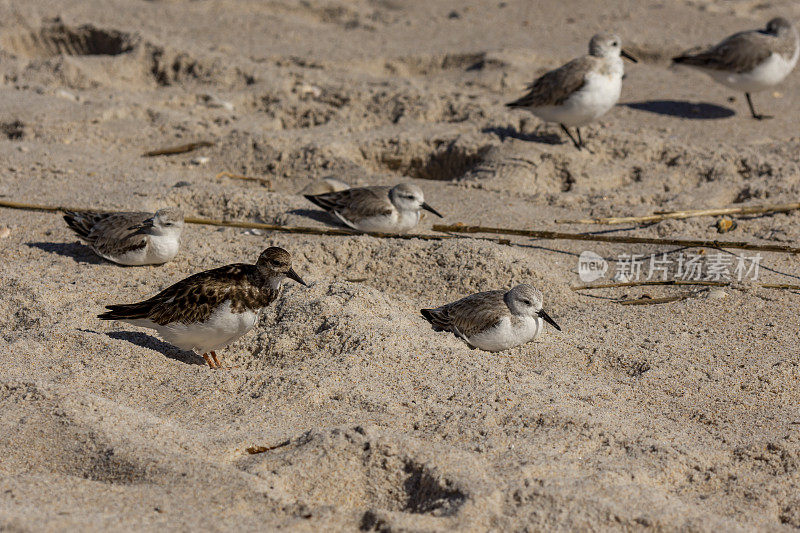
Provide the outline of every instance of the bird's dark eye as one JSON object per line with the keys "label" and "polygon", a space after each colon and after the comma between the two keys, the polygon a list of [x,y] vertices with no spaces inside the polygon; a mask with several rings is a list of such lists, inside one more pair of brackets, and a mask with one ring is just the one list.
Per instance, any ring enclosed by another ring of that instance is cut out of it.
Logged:
{"label": "bird's dark eye", "polygon": [[612,42],[612,46],[616,47],[617,45],[618,47],[618,43],[619,42],[616,41]]}
{"label": "bird's dark eye", "polygon": [[529,306],[531,305],[531,301],[526,299],[522,299],[524,300],[521,300],[523,304]]}

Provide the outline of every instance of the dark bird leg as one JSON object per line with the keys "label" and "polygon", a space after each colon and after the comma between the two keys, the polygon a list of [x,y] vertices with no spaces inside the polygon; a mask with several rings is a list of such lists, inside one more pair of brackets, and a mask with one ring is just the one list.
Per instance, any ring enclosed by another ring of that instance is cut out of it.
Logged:
{"label": "dark bird leg", "polygon": [[747,102],[748,104],[753,118],[757,120],[771,119],[773,117],[769,115],[765,115],[757,114],[755,110],[752,102],[750,93],[745,93]]}
{"label": "dark bird leg", "polygon": [[580,148],[584,149],[591,154],[595,155],[595,152],[587,147],[583,141],[579,127],[576,127],[576,130],[580,147]]}
{"label": "dark bird leg", "polygon": [[570,132],[567,127],[566,128],[563,124],[559,124],[562,129],[567,135],[571,140],[576,148],[579,150],[583,149],[582,148],[582,143],[579,143]]}
{"label": "dark bird leg", "polygon": [[211,351],[210,353],[213,360],[216,365],[216,368],[221,368],[222,366],[215,352],[216,351]]}
{"label": "dark bird leg", "polygon": [[215,364],[207,354],[208,353],[203,353],[202,356],[211,369],[215,369],[217,368]]}

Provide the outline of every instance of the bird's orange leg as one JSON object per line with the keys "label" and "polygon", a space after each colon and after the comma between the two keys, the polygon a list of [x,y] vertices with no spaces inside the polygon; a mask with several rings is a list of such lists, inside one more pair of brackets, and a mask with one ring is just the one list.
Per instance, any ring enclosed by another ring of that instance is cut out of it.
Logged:
{"label": "bird's orange leg", "polygon": [[213,360],[216,365],[216,368],[221,368],[222,366],[215,352],[216,351],[211,351],[210,353]]}
{"label": "bird's orange leg", "polygon": [[[208,353],[203,353],[202,356],[211,369],[215,369],[218,368],[215,363],[207,354]],[[213,358],[216,360],[216,357]]]}

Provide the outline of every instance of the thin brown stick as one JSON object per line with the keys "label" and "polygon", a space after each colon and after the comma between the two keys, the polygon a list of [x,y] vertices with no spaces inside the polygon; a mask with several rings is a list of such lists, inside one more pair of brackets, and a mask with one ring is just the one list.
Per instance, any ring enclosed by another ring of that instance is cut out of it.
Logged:
{"label": "thin brown stick", "polygon": [[250,454],[257,454],[262,453],[280,448],[289,445],[291,441],[288,439],[284,441],[272,446],[251,446],[245,449]]}
{"label": "thin brown stick", "polygon": [[[455,236],[439,234],[404,234],[382,233],[365,233],[343,228],[328,228],[297,226],[284,226],[253,222],[209,219],[189,216],[184,218],[185,222],[191,224],[241,228],[246,229],[257,229],[287,233],[319,235],[348,236],[366,235],[379,238],[413,239],[432,240],[442,240],[455,238]],[[6,208],[33,211],[55,212],[64,211],[84,212],[91,211],[98,211],[105,212],[105,210],[88,209],[77,207],[55,206],[4,201],[0,200],[0,208]]]}
{"label": "thin brown stick", "polygon": [[144,153],[143,156],[147,157],[151,157],[163,155],[173,155],[185,153],[195,150],[201,147],[205,147],[214,146],[215,143],[211,141],[199,141],[191,143],[149,151]]}
{"label": "thin brown stick", "polygon": [[681,301],[687,299],[695,293],[687,292],[679,295],[660,298],[643,298],[615,301],[621,305],[653,305]]}
{"label": "thin brown stick", "polygon": [[[783,245],[755,244],[738,241],[731,241],[676,239],[665,239],[642,237],[618,236],[526,230],[459,225],[433,225],[433,231],[458,234],[485,233],[524,236],[548,240],[571,240],[616,243],[670,245],[689,247],[729,248],[769,252],[799,254],[800,248]],[[284,226],[251,222],[218,220],[195,217],[185,217],[185,223],[252,229],[259,229],[287,233],[346,236],[351,235],[367,235],[380,238],[439,240],[455,238],[455,235],[439,234],[403,234],[381,233],[361,233],[346,229],[293,226]],[[0,207],[23,210],[52,212],[63,211],[85,212],[91,209],[4,201],[0,201]],[[502,238],[494,242],[504,242]]]}
{"label": "thin brown stick", "polygon": [[760,287],[765,288],[777,289],[792,290],[800,290],[800,285],[790,284],[776,284],[764,283],[759,285]]}
{"label": "thin brown stick", "polygon": [[90,211],[89,209],[64,206],[53,206],[41,204],[32,204],[8,201],[0,200],[0,207],[30,211],[38,211],[51,212],[66,211],[85,212]]}
{"label": "thin brown stick", "polygon": [[473,233],[482,233],[523,236],[548,240],[571,240],[616,243],[669,245],[689,247],[728,248],[795,254],[800,253],[800,248],[783,245],[771,244],[756,244],[739,241],[700,240],[692,239],[668,239],[612,235],[598,235],[537,230],[521,230],[517,229],[459,225],[433,225],[433,231],[468,234]]}
{"label": "thin brown stick", "polygon": [[750,206],[710,209],[684,210],[675,211],[657,212],[651,215],[641,216],[594,218],[574,220],[556,220],[555,223],[566,224],[594,224],[611,225],[637,223],[647,223],[670,219],[682,219],[695,217],[739,214],[741,215],[775,213],[786,212],[800,209],[800,203],[792,203],[762,206]]}
{"label": "thin brown stick", "polygon": [[349,229],[326,228],[299,226],[284,226],[252,222],[218,220],[193,217],[185,217],[184,221],[191,224],[256,229],[286,233],[324,235],[350,236],[357,235],[366,235],[381,238],[415,239],[430,240],[440,240],[452,238],[454,236],[434,234],[404,234],[382,233],[367,233],[354,231]]}
{"label": "thin brown stick", "polygon": [[575,286],[571,287],[572,291],[617,288],[621,288],[639,286],[729,286],[731,282],[713,281],[669,280],[650,280],[648,281],[620,282],[619,283],[611,282],[607,283],[589,284],[581,286]]}
{"label": "thin brown stick", "polygon": [[[637,281],[631,282],[609,283],[589,284],[581,286],[574,286],[570,288],[574,291],[619,288],[624,288],[638,286],[700,286],[723,287],[731,286],[734,282],[718,281],[712,281],[670,280],[652,280],[650,281]],[[793,290],[800,290],[800,285],[788,284],[766,283],[759,283],[754,285],[761,288]]]}
{"label": "thin brown stick", "polygon": [[223,171],[216,175],[215,179],[219,179],[224,177],[245,181],[257,182],[262,184],[269,188],[273,187],[272,186],[272,181],[269,179],[235,174],[225,171]]}

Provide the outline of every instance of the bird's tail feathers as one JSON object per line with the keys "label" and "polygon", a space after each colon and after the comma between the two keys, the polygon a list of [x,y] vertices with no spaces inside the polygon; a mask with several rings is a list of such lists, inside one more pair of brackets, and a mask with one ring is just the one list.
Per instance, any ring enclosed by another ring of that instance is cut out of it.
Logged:
{"label": "bird's tail feathers", "polygon": [[102,320],[126,320],[143,319],[147,318],[151,310],[151,302],[140,302],[132,304],[115,304],[106,306],[107,311],[97,316]]}
{"label": "bird's tail feathers", "polygon": [[83,238],[87,238],[97,220],[96,217],[91,214],[66,211],[63,216],[64,219],[68,226],[79,236]]}

